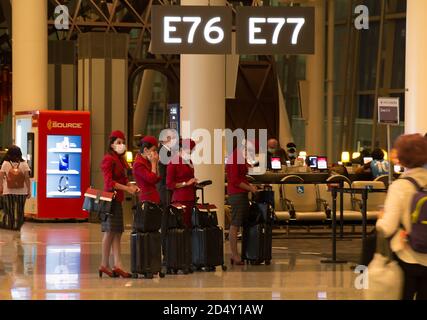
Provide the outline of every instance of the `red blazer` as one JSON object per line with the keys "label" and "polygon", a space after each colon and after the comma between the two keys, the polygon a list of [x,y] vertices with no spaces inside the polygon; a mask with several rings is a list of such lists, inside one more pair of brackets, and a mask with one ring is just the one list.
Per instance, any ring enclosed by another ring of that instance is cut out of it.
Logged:
{"label": "red blazer", "polygon": [[[128,181],[127,172],[129,166],[125,160],[114,152],[112,152],[105,155],[102,161],[101,165],[101,169],[103,173],[104,181],[104,191],[108,191],[110,192],[114,190],[114,185],[117,183],[127,185]],[[124,192],[121,190],[116,190],[115,200],[121,203],[124,199]]]}
{"label": "red blazer", "polygon": [[166,182],[168,190],[173,190],[171,202],[190,201],[195,201],[195,188],[194,184],[190,186],[186,186],[182,188],[176,188],[176,184],[186,182],[194,177],[194,168],[184,162],[184,160],[177,154],[170,162],[167,166],[167,175]]}
{"label": "red blazer", "polygon": [[226,166],[227,182],[227,192],[229,195],[241,193],[248,193],[248,191],[240,188],[239,185],[241,182],[248,184],[247,176],[248,172],[249,165],[246,163],[242,164],[238,164],[237,157],[237,151],[235,150],[232,154],[233,163],[228,162]]}
{"label": "red blazer", "polygon": [[156,185],[162,178],[151,171],[151,163],[146,159],[139,154],[136,157],[133,167],[133,174],[137,184],[141,191],[139,195],[140,201],[150,201],[159,204],[160,202],[160,196],[157,190]]}

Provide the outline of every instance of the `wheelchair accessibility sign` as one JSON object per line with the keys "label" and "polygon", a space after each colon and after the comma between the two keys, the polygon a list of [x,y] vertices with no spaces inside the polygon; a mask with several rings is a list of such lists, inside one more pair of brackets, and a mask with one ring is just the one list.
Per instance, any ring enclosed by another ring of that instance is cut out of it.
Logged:
{"label": "wheelchair accessibility sign", "polygon": [[295,187],[297,188],[297,193],[300,194],[304,194],[304,186],[299,186]]}

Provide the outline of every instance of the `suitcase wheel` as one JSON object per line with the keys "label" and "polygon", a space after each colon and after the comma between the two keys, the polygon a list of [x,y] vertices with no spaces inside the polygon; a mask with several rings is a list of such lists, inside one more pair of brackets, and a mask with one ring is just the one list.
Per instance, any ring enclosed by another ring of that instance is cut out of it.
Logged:
{"label": "suitcase wheel", "polygon": [[265,265],[270,265],[271,264],[271,260],[265,260]]}
{"label": "suitcase wheel", "polygon": [[166,274],[162,272],[159,272],[159,276],[160,278],[164,278]]}
{"label": "suitcase wheel", "polygon": [[226,265],[222,265],[222,267],[221,265],[222,271],[227,271],[227,266]]}
{"label": "suitcase wheel", "polygon": [[132,273],[132,278],[137,279],[138,277],[138,273]]}
{"label": "suitcase wheel", "polygon": [[153,273],[145,273],[144,276],[146,279],[153,279]]}

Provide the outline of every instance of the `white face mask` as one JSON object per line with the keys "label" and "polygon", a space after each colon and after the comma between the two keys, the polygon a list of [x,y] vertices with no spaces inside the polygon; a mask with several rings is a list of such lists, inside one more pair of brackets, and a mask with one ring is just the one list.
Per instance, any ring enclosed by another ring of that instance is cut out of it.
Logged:
{"label": "white face mask", "polygon": [[126,151],[126,145],[124,144],[115,144],[117,145],[113,145],[113,148],[116,153],[120,155],[124,154]]}
{"label": "white face mask", "polygon": [[182,153],[181,156],[185,161],[190,161],[191,159],[191,154],[187,153]]}
{"label": "white face mask", "polygon": [[168,147],[171,148],[176,146],[177,144],[177,139],[171,139],[168,144]]}

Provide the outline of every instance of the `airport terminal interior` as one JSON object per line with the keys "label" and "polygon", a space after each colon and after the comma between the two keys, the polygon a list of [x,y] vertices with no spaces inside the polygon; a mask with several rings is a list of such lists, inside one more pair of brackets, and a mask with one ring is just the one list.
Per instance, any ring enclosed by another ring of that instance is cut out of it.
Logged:
{"label": "airport terminal interior", "polygon": [[[387,190],[408,170],[398,159],[394,144],[402,134],[427,134],[427,42],[421,38],[427,26],[427,0],[294,0],[0,0],[0,235],[0,300],[367,300],[365,245],[373,237],[377,220],[382,219]],[[230,161],[233,150],[241,150],[227,138],[241,130],[248,155],[243,165]],[[155,161],[156,146],[179,151],[179,159],[188,164],[161,164],[162,154]],[[26,165],[14,168],[12,155],[18,146]],[[192,163],[183,156],[192,150]],[[178,149],[167,147],[174,138]],[[111,231],[120,223],[125,231]],[[127,149],[119,153],[120,143],[126,144]],[[251,198],[250,204],[235,194]]]}

